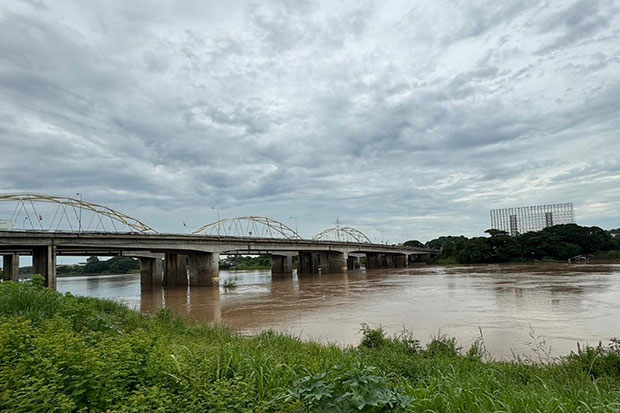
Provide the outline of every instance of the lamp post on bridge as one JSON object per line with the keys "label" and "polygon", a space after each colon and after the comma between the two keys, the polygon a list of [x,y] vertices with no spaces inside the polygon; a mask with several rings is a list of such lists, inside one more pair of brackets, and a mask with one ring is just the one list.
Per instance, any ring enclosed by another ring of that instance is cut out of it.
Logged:
{"label": "lamp post on bridge", "polygon": [[81,206],[82,202],[82,194],[83,193],[79,192],[75,194],[79,196],[80,205],[79,208],[79,216],[78,220],[79,226],[79,234],[81,234],[82,230],[82,210]]}
{"label": "lamp post on bridge", "polygon": [[212,206],[211,209],[214,210],[216,209],[217,211],[217,234],[219,238],[220,236],[220,209],[221,208]]}

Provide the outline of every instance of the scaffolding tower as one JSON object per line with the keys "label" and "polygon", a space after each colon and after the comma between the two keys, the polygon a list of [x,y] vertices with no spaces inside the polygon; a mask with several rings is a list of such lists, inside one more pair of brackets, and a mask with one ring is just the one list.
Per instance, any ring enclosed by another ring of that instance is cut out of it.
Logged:
{"label": "scaffolding tower", "polygon": [[545,228],[555,225],[575,223],[574,209],[572,203],[531,206],[499,209],[493,209],[490,211],[491,221],[491,228],[505,231],[512,236],[532,231],[539,231]]}

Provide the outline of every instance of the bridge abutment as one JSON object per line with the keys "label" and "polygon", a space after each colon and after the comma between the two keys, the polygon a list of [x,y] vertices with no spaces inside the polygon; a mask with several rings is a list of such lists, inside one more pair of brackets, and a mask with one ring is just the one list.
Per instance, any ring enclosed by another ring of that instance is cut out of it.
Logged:
{"label": "bridge abutment", "polygon": [[173,253],[167,253],[165,254],[163,286],[187,286],[188,284],[187,269],[185,255]]}
{"label": "bridge abutment", "polygon": [[39,246],[33,247],[33,256],[32,260],[33,268],[33,274],[41,274],[44,278],[44,285],[52,290],[56,290],[56,247],[48,245],[49,246]]}
{"label": "bridge abutment", "polygon": [[15,282],[19,281],[19,254],[8,254],[3,256],[3,280],[6,281],[15,281]]}
{"label": "bridge abutment", "polygon": [[190,286],[219,286],[219,253],[193,253],[189,255],[189,282]]}

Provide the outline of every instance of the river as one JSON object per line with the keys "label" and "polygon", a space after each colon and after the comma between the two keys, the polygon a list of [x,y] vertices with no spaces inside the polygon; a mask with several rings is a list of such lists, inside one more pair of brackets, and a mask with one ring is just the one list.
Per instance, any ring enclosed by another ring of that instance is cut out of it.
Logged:
{"label": "river", "polygon": [[272,279],[269,271],[221,271],[220,281],[233,280],[239,285],[233,290],[206,287],[192,288],[140,289],[139,275],[122,275],[58,278],[58,291],[80,295],[113,299],[149,314],[163,305],[198,322],[223,323],[243,333],[257,333],[266,328],[289,333],[301,338],[341,344],[359,344],[361,322],[374,327],[381,325],[390,336],[406,329],[422,342],[428,342],[433,336],[441,333],[456,338],[460,345],[467,347],[482,334],[487,349],[494,358],[511,358],[513,354],[535,356],[548,354],[552,356],[563,355],[575,350],[577,342],[593,344],[620,336],[620,264],[578,265],[552,264],[518,264],[455,266],[417,266],[398,270],[351,271],[347,274],[306,275]]}

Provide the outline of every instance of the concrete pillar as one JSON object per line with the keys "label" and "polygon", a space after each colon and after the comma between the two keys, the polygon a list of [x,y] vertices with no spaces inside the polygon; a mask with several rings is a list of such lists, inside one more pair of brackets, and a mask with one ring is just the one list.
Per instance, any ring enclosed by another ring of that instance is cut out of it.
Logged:
{"label": "concrete pillar", "polygon": [[45,278],[44,285],[49,288],[55,290],[56,288],[56,247],[52,246],[38,246],[33,248],[33,274],[40,274]]}
{"label": "concrete pillar", "polygon": [[19,254],[8,254],[3,256],[3,280],[6,281],[15,281],[15,282],[19,281]]}
{"label": "concrete pillar", "polygon": [[366,256],[366,269],[369,270],[376,269],[380,267],[380,258],[379,254],[375,253],[367,253]]}
{"label": "concrete pillar", "polygon": [[394,256],[394,263],[396,268],[402,268],[406,267],[406,261],[407,255],[403,254],[399,254]]}
{"label": "concrete pillar", "polygon": [[316,253],[299,251],[298,270],[298,274],[314,274],[318,273],[317,257]]}
{"label": "concrete pillar", "polygon": [[328,271],[333,274],[338,273],[343,273],[347,271],[347,264],[348,254],[341,252],[331,251],[327,253],[328,267]]}
{"label": "concrete pillar", "polygon": [[348,256],[347,261],[347,269],[350,270],[358,270],[360,267],[360,265],[358,257],[354,256]]}
{"label": "concrete pillar", "polygon": [[315,252],[316,259],[318,262],[318,266],[320,270],[320,272],[325,274],[330,272],[329,271],[329,267],[328,254],[325,252],[317,252],[316,254]]}
{"label": "concrete pillar", "polygon": [[162,286],[163,282],[163,263],[161,258],[139,257],[140,264],[141,286],[144,287],[157,286]]}
{"label": "concrete pillar", "polygon": [[190,286],[219,286],[219,253],[193,253],[189,255],[189,282]]}
{"label": "concrete pillar", "polygon": [[187,268],[185,259],[185,255],[173,253],[166,253],[165,257],[163,286],[188,286]]}
{"label": "concrete pillar", "polygon": [[379,254],[379,264],[378,268],[387,268],[388,266],[387,256],[384,254]]}
{"label": "concrete pillar", "polygon": [[270,257],[271,261],[271,271],[272,275],[293,275],[293,262],[292,256],[285,256],[273,255]]}

